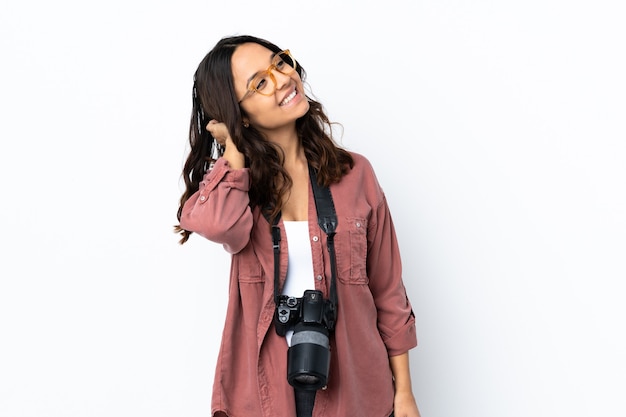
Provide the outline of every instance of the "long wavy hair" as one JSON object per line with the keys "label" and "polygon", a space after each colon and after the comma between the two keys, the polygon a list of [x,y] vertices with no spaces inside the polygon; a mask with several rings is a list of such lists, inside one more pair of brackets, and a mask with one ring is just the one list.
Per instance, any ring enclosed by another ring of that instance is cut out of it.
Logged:
{"label": "long wavy hair", "polygon": [[[283,154],[280,148],[271,142],[251,125],[243,128],[244,111],[240,106],[236,97],[231,64],[232,55],[238,46],[245,43],[257,43],[274,52],[280,52],[281,48],[266,40],[253,36],[243,35],[222,38],[200,63],[195,73],[192,95],[192,111],[189,132],[190,151],[183,168],[182,175],[186,188],[180,199],[177,217],[180,222],[183,205],[199,188],[199,184],[212,163],[223,154],[223,149],[212,137],[205,127],[211,119],[215,119],[225,124],[235,145],[245,156],[245,166],[249,167],[250,177],[249,199],[251,208],[261,207],[272,222],[279,214],[285,197],[292,185],[292,180],[283,166]],[[339,147],[333,139],[332,125],[321,104],[307,95],[310,107],[306,114],[296,121],[297,133],[309,164],[315,170],[319,183],[326,186],[339,181],[353,166],[354,162],[349,152]],[[175,232],[181,235],[180,244],[186,243],[192,232],[182,229],[179,224],[174,226]],[[296,69],[304,83],[306,72],[297,61]]]}

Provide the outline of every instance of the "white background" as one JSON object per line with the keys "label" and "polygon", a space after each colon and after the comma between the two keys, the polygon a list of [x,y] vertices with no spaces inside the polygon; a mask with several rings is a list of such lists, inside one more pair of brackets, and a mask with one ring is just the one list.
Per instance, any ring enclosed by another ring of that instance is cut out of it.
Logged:
{"label": "white background", "polygon": [[507,1],[242,1],[24,1],[3,2],[0,11],[0,159],[2,239],[0,270],[0,416],[5,417],[191,417],[209,416],[212,379],[225,309],[229,259],[220,247],[196,236],[181,247],[172,229],[182,187],[180,175],[185,156],[193,71],[204,55],[223,35],[250,34],[264,37],[292,51],[307,71],[310,87],[334,120],[344,124],[343,146],[366,155],[373,163],[390,203],[404,258],[406,285],[416,313],[420,346],[410,352],[415,393],[424,417],[625,416],[626,380],[624,291],[626,240],[626,106],[624,2],[545,0]]}

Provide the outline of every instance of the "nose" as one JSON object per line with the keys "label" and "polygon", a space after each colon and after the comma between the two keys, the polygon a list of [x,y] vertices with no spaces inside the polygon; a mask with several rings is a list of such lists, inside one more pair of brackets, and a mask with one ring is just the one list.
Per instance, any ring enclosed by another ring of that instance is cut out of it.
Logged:
{"label": "nose", "polygon": [[280,72],[273,68],[272,71],[272,75],[275,81],[276,89],[280,90],[284,85],[289,83],[291,77]]}

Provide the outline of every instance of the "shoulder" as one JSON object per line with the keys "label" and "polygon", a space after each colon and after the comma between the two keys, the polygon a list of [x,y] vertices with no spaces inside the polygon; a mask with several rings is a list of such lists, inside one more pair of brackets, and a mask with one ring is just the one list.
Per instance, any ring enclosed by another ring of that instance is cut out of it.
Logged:
{"label": "shoulder", "polygon": [[354,177],[359,178],[364,181],[373,181],[378,183],[374,169],[369,159],[365,156],[361,154],[356,152],[351,151],[349,152],[353,159],[354,164],[351,170],[348,175]]}
{"label": "shoulder", "polygon": [[348,192],[357,192],[367,198],[373,203],[379,201],[383,198],[383,191],[380,185],[372,165],[369,159],[363,155],[352,151],[350,151],[354,164],[352,168],[341,180],[338,185],[342,189]]}
{"label": "shoulder", "polygon": [[354,160],[355,166],[360,165],[366,165],[371,167],[371,164],[368,158],[362,154],[352,151],[348,151]]}

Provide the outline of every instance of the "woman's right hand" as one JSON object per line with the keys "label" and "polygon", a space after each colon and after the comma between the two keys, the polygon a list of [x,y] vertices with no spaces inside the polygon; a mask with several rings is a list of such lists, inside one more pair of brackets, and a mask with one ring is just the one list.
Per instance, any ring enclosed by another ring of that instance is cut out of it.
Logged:
{"label": "woman's right hand", "polygon": [[238,150],[231,137],[225,124],[214,119],[207,124],[206,129],[220,145],[224,147],[224,153],[222,157],[228,161],[231,168],[236,169],[244,168],[245,164],[245,156]]}

